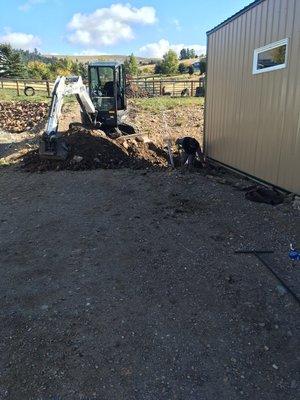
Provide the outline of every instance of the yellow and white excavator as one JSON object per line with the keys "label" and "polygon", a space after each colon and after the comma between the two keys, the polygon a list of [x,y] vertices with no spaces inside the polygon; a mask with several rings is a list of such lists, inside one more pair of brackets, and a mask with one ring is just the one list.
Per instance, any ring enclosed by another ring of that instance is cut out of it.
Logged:
{"label": "yellow and white excavator", "polygon": [[123,134],[130,134],[135,133],[134,128],[127,124],[121,123],[127,108],[127,103],[125,91],[126,86],[125,77],[124,64],[117,62],[95,62],[88,65],[88,88],[84,83],[81,76],[63,77],[58,77],[55,82],[52,93],[52,99],[47,123],[45,131],[42,136],[40,143],[39,150],[40,157],[52,159],[65,159],[68,155],[68,148],[58,131],[59,119],[61,115],[62,107],[65,96],[75,95],[80,105],[81,111],[81,121],[84,126],[102,129],[110,137],[115,138]]}

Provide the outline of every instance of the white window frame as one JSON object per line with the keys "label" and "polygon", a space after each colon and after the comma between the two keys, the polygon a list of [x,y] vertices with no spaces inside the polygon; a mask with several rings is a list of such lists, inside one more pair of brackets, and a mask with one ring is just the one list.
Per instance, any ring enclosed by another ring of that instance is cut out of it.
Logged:
{"label": "white window frame", "polygon": [[[289,40],[290,39],[286,38],[285,39],[275,42],[269,44],[265,46],[258,48],[254,50],[253,67],[253,71],[252,71],[254,75],[277,70],[282,69],[287,67],[288,53]],[[284,45],[286,45],[285,63],[278,65],[260,69],[257,68],[259,54],[266,51],[271,50]]]}

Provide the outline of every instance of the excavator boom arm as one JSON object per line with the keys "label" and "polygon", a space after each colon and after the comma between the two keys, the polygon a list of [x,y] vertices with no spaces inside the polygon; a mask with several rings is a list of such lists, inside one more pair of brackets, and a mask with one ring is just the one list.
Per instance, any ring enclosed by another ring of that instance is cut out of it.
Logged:
{"label": "excavator boom arm", "polygon": [[59,76],[56,80],[52,92],[52,99],[46,128],[41,141],[39,151],[41,157],[48,158],[52,158],[63,159],[67,157],[68,151],[67,147],[57,133],[58,129],[59,121],[61,115],[64,98],[66,96],[75,95],[80,105],[82,111],[87,117],[90,120],[91,124],[95,124],[95,121],[97,112],[86,88],[82,80],[82,76],[64,77]]}
{"label": "excavator boom arm", "polygon": [[49,115],[48,121],[46,127],[45,135],[52,135],[57,132],[59,121],[61,114],[62,107],[65,96],[75,95],[80,104],[82,111],[90,116],[95,115],[96,111],[93,103],[90,97],[82,80],[81,76],[75,76],[73,77],[58,77],[55,82],[52,93],[52,100]]}

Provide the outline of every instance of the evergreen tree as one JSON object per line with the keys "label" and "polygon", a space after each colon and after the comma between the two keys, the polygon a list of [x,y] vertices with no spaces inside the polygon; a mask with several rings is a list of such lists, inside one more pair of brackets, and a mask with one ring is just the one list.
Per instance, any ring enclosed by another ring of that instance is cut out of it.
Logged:
{"label": "evergreen tree", "polygon": [[133,53],[129,56],[129,59],[126,59],[124,63],[126,73],[132,75],[138,75],[138,63],[136,58]]}
{"label": "evergreen tree", "polygon": [[154,73],[156,74],[160,74],[164,73],[162,71],[162,63],[163,62],[159,61],[155,64],[155,68]]}
{"label": "evergreen tree", "polygon": [[180,60],[182,60],[187,59],[187,50],[183,48],[180,52]]}
{"label": "evergreen tree", "polygon": [[6,55],[0,51],[0,76],[5,76],[7,74],[8,68],[8,60]]}
{"label": "evergreen tree", "polygon": [[196,57],[195,50],[194,49],[190,49],[190,57],[188,58],[195,58]]}
{"label": "evergreen tree", "polygon": [[184,63],[180,63],[178,67],[178,70],[180,74],[183,74],[187,72],[187,68],[185,64]]}
{"label": "evergreen tree", "polygon": [[187,59],[196,58],[196,54],[194,49],[190,49],[189,48],[185,49],[182,49],[180,52],[180,59],[182,60]]}
{"label": "evergreen tree", "polygon": [[0,51],[2,62],[2,66],[1,70],[3,70],[2,75],[2,76],[7,77],[21,78],[24,77],[26,72],[25,67],[21,59],[20,53],[14,50],[13,50],[11,46],[7,44],[0,44]]}
{"label": "evergreen tree", "polygon": [[81,62],[79,62],[78,65],[79,74],[84,80],[88,79],[88,74],[87,65]]}

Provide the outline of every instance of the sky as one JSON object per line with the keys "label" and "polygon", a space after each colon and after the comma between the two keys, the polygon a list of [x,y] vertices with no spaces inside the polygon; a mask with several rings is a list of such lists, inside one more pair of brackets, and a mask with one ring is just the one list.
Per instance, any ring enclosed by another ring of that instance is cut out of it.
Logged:
{"label": "sky", "polygon": [[133,53],[138,56],[151,57],[160,57],[171,48],[178,53],[184,47],[194,48],[198,55],[205,53],[206,49],[206,32],[250,3],[250,0],[136,0],[126,1],[118,0],[114,1],[104,0],[0,0],[0,42],[10,43],[13,47],[31,50],[37,48],[41,53],[48,54],[75,55],[120,54],[125,55]]}

